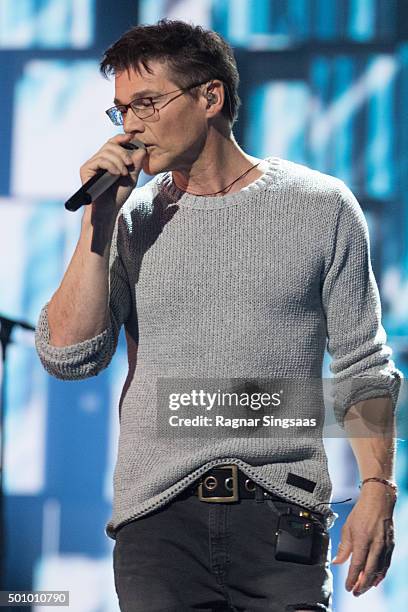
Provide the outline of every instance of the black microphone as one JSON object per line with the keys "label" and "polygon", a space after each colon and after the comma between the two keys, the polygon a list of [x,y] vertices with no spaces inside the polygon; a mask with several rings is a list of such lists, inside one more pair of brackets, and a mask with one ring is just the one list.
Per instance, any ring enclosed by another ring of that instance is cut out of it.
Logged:
{"label": "black microphone", "polygon": [[[109,188],[114,183],[121,178],[121,175],[113,175],[104,169],[100,169],[76,192],[65,202],[65,208],[70,211],[77,211],[81,206],[89,204],[97,198]],[[134,138],[132,142],[119,143],[122,147],[128,150],[133,150],[141,148],[146,149],[145,144]]]}

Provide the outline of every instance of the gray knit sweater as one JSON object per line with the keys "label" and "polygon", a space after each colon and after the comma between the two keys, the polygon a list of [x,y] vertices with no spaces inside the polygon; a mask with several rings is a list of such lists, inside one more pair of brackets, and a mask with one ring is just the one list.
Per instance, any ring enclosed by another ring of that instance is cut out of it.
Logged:
{"label": "gray knit sweater", "polygon": [[[70,347],[50,346],[46,303],[40,314],[36,332],[36,347],[43,366],[51,375],[67,381],[95,376],[112,361],[122,323],[126,330],[129,370],[119,404],[120,434],[114,477],[113,514],[105,533],[114,540],[117,527],[162,506],[214,465],[235,462],[253,480],[277,495],[323,513],[329,529],[338,516],[329,506],[332,488],[322,437],[304,427],[284,429],[248,424],[237,429],[216,424],[216,408],[193,406],[170,410],[160,381],[166,380],[173,392],[203,389],[213,383],[210,392],[243,388],[243,380],[320,380],[326,343],[332,360],[330,368],[337,386],[335,417],[340,425],[346,411],[358,399],[390,395],[395,409],[403,374],[395,367],[381,322],[381,304],[371,265],[368,229],[361,207],[349,188],[339,179],[279,157],[269,157],[267,172],[237,193],[218,197],[192,196],[181,191],[173,184],[171,171],[157,175],[146,185],[134,189],[117,218],[110,255],[110,326],[100,334]],[[318,418],[323,408],[322,402],[294,402],[266,413]],[[196,426],[169,426],[169,418],[205,416],[213,422]],[[249,408],[222,407],[218,414],[264,418]],[[371,382],[354,395],[346,381],[368,376]]]}

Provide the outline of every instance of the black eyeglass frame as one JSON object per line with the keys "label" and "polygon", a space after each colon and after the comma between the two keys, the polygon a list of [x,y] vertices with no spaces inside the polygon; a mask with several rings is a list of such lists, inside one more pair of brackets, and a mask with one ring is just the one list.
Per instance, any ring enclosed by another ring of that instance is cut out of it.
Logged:
{"label": "black eyeglass frame", "polygon": [[[105,112],[114,125],[123,125],[123,113],[128,111],[129,107],[139,119],[145,119],[153,116],[156,110],[160,110],[179,96],[176,96],[166,102],[163,106],[159,107],[155,106],[155,100],[164,96],[180,91],[184,93],[194,88],[209,82],[212,79],[207,79],[199,83],[195,83],[185,88],[181,88],[164,93],[154,97],[148,96],[144,96],[133,100],[128,104],[122,104],[111,107],[105,111]],[[141,117],[139,116],[133,106],[133,105],[141,100],[146,100],[146,99],[150,101],[152,112],[148,115]],[[116,122],[114,112],[119,112],[122,119],[121,123]],[[228,99],[231,111],[231,106],[229,94],[229,89],[223,82],[224,87],[227,92]]]}

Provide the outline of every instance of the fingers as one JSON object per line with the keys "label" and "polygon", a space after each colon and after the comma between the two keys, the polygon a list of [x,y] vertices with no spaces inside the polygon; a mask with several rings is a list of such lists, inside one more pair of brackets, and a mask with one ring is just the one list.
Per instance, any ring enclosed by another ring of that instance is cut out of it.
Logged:
{"label": "fingers", "polygon": [[126,141],[122,138],[118,140],[111,139],[106,143],[102,147],[97,154],[102,155],[105,159],[109,159],[112,163],[116,165],[120,173],[126,175],[128,172],[127,166],[133,165],[135,161],[139,161],[141,157],[140,154],[135,157],[131,154],[142,151],[139,149],[132,151],[128,150],[119,145],[122,143],[130,140],[131,134],[118,136],[127,136]]}
{"label": "fingers", "polygon": [[343,540],[339,545],[339,552],[333,563],[342,563],[347,559],[352,549],[352,555],[348,574],[345,586],[347,591],[353,590],[353,595],[358,596],[364,593],[373,586],[377,586],[384,578],[390,566],[393,552],[395,546],[394,535],[394,531],[392,518],[383,519],[383,527],[381,536],[371,540],[366,536],[360,534],[359,537],[354,537],[353,541],[347,539],[348,535],[347,530],[342,535]]}
{"label": "fingers", "polygon": [[369,546],[364,547],[360,547],[356,544],[354,552],[352,542],[348,535],[348,531],[342,532],[342,540],[338,546],[338,551],[331,564],[340,564],[345,562],[349,557],[352,552],[352,556],[348,573],[345,585],[347,591],[351,591],[358,579],[361,572],[364,568]]}
{"label": "fingers", "polygon": [[106,150],[94,159],[94,164],[97,164],[97,167],[105,169],[110,173],[114,175],[126,175],[126,166],[118,160],[117,156],[113,154],[107,150]]}
{"label": "fingers", "polygon": [[130,151],[119,145],[132,139],[132,134],[119,134],[107,141],[96,154],[89,159],[81,168],[80,172],[83,183],[96,173],[100,169],[106,170],[111,174],[117,176],[125,176],[129,175],[134,180],[136,173],[140,170],[143,159],[146,154],[145,149],[138,149],[134,151]]}
{"label": "fingers", "polygon": [[377,587],[380,582],[382,581],[385,576],[381,573],[380,573],[377,578],[373,581],[373,586]]}
{"label": "fingers", "polygon": [[375,573],[374,579],[371,584],[371,586],[377,586],[385,577],[390,566],[393,552],[395,547],[394,530],[393,519],[390,517],[383,520],[383,539],[381,543],[379,541],[380,551],[377,562],[377,569]]}
{"label": "fingers", "polygon": [[374,582],[379,578],[382,573],[383,567],[380,565],[381,561],[381,556],[384,546],[384,542],[382,541],[373,541],[369,550],[366,563],[364,569],[360,574],[357,582],[354,586],[353,594],[356,596],[361,595],[374,585]]}
{"label": "fingers", "polygon": [[367,544],[363,544],[356,541],[355,544],[345,585],[347,591],[351,591],[359,578],[359,574],[363,571],[366,564],[366,561],[369,550],[369,546]]}
{"label": "fingers", "polygon": [[115,137],[107,142],[102,149],[105,151],[110,153],[115,156],[119,156],[122,163],[120,165],[121,173],[126,176],[129,172],[132,176],[131,170],[140,170],[143,159],[147,153],[146,149],[141,148],[129,150],[117,145],[129,141],[133,138],[132,134],[121,135],[119,140]]}
{"label": "fingers", "polygon": [[341,541],[338,546],[338,551],[336,556],[332,559],[332,564],[338,564],[343,563],[347,560],[350,555],[352,551],[352,543],[349,535],[349,531],[347,530],[345,525],[342,531],[342,537]]}
{"label": "fingers", "polygon": [[146,149],[138,149],[130,152],[130,164],[126,167],[132,180],[136,183],[138,175],[143,164],[143,160],[147,153]]}
{"label": "fingers", "polygon": [[[355,584],[353,594],[356,596],[360,595],[364,593],[373,586],[377,587],[385,577],[391,562],[392,552],[393,554],[394,545],[388,548],[384,546],[384,541],[380,544],[380,552],[374,551],[370,552],[371,558],[369,562],[367,559],[367,564],[364,570],[360,574],[357,583]],[[375,557],[377,558],[375,562]]]}
{"label": "fingers", "polygon": [[131,156],[130,152],[120,146],[120,145],[111,143],[107,143],[101,150],[101,151],[97,158],[99,160],[103,159],[105,163],[109,163],[111,167],[115,170],[114,174],[120,174],[125,175],[129,172],[127,167],[133,164],[133,160]]}
{"label": "fingers", "polygon": [[388,570],[390,566],[393,552],[395,547],[394,533],[393,518],[389,518],[383,520],[384,530],[384,541],[383,545],[382,550],[379,557],[378,564],[380,571],[377,572],[378,576],[373,582],[373,586],[377,586],[385,577]]}

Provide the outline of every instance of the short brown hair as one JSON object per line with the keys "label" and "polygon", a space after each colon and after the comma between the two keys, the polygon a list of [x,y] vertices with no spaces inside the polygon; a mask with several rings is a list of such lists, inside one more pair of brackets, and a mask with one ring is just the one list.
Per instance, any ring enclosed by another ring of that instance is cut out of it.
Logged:
{"label": "short brown hair", "polygon": [[[150,60],[161,60],[168,64],[171,79],[182,89],[195,83],[218,78],[224,83],[225,97],[222,113],[231,123],[231,128],[237,119],[241,101],[238,95],[239,74],[231,46],[216,32],[178,20],[161,19],[155,25],[138,25],[131,28],[106,50],[100,64],[100,71],[106,77],[130,68],[140,71],[140,62],[148,73],[153,73],[148,64]],[[199,91],[192,89],[186,93],[196,99]]]}

